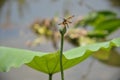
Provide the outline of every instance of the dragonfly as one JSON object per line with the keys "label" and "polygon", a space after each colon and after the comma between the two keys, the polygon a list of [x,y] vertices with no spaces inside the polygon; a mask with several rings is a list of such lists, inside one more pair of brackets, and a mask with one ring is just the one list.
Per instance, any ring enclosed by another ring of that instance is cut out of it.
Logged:
{"label": "dragonfly", "polygon": [[63,22],[58,24],[59,25],[63,25],[63,27],[65,27],[69,28],[69,24],[73,23],[70,21],[74,16],[73,14],[72,16],[71,16],[67,18],[63,18]]}

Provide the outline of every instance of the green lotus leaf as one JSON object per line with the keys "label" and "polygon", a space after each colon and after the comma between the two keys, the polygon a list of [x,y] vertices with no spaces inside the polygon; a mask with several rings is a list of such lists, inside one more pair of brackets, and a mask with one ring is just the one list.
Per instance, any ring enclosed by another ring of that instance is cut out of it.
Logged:
{"label": "green lotus leaf", "polygon": [[105,50],[109,50],[112,46],[116,46],[119,47],[120,45],[120,38],[115,38],[117,39],[114,39],[110,41],[105,42],[101,42],[94,44],[87,45],[85,46],[79,47],[69,50],[64,53],[64,56],[68,59],[72,59],[76,58],[81,57],[86,54],[89,53],[87,54],[91,54],[91,53],[99,51],[100,49]]}
{"label": "green lotus leaf", "polygon": [[105,38],[108,34],[109,36],[109,33],[103,30],[96,30],[88,32],[88,35],[87,36],[91,38],[95,38],[93,37],[100,38]]}
{"label": "green lotus leaf", "polygon": [[99,61],[112,66],[119,67],[120,67],[120,55],[118,51],[114,48],[113,48],[109,51],[105,51],[101,50],[94,54],[93,53],[93,57],[97,58]]}
{"label": "green lotus leaf", "polygon": [[98,24],[97,24],[95,29],[98,30],[105,30],[109,32],[112,32],[119,28],[120,28],[120,19],[108,19],[110,20],[106,20]]}
{"label": "green lotus leaf", "polygon": [[[1,72],[6,71],[7,71],[12,67],[19,67],[23,64],[26,64],[32,68],[37,70],[48,74],[52,74],[60,71],[59,62],[59,51],[52,53],[35,52],[26,50],[11,48],[4,47],[0,47],[0,70]],[[95,52],[96,52],[100,50],[109,50],[114,46],[119,47],[120,45],[120,38],[115,38],[117,39],[114,39],[110,41],[94,44],[89,45],[75,48],[72,49],[64,52],[63,55],[63,65],[64,69],[67,69],[83,61],[84,60],[88,57]]]}
{"label": "green lotus leaf", "polygon": [[41,56],[46,55],[40,52],[35,52],[27,50],[12,48],[4,47],[0,47],[0,72],[10,71],[8,70],[12,67],[19,67],[24,64],[29,62],[33,60],[32,59],[36,56]]}
{"label": "green lotus leaf", "polygon": [[91,25],[92,26],[96,27],[96,25],[97,25],[105,20],[114,19],[116,19],[116,13],[109,11],[104,11],[106,10],[102,11],[94,11],[93,13],[93,11],[89,13],[89,14],[84,17],[84,19],[74,26],[76,26],[76,27],[80,25],[83,26]]}
{"label": "green lotus leaf", "polygon": [[111,50],[110,51],[100,50],[98,51],[94,54],[93,53],[93,57],[97,58],[99,60],[108,60],[111,54],[110,52]]}

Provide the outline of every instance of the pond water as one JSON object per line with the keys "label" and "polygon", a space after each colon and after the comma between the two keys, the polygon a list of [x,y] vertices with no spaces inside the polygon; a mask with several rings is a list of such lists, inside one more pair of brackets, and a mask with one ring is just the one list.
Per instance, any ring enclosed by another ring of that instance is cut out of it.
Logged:
{"label": "pond water", "polygon": [[[2,12],[0,22],[0,45],[3,46],[13,47],[20,48],[35,50],[46,51],[54,51],[54,48],[51,47],[51,43],[49,41],[45,44],[42,44],[38,47],[29,48],[29,47],[25,45],[26,41],[35,39],[37,37],[31,32],[30,28],[30,24],[32,24],[35,20],[40,19],[47,18],[51,18],[55,16],[56,15],[62,17],[64,16],[64,10],[69,10],[72,15],[73,13],[76,17],[79,16],[83,16],[92,10],[89,9],[85,6],[80,6],[79,2],[81,1],[79,0],[32,0],[30,1],[28,0],[28,7],[27,5],[24,9],[24,14],[23,16],[19,16],[18,12],[18,8],[15,0],[12,2],[11,11],[10,22],[7,26],[6,20],[7,22],[6,13],[8,6],[7,8],[8,3],[6,2],[5,6],[2,8]],[[108,66],[101,63],[96,60],[95,60],[89,76],[88,76],[86,80],[119,80],[120,78],[120,69],[115,67]],[[31,69],[26,66],[22,66],[21,68],[17,69],[12,69],[10,72],[6,73],[0,73],[0,80],[47,80],[47,75],[43,74]],[[80,64],[66,71],[65,72],[65,78],[71,80],[83,80],[81,77],[87,72],[88,68],[88,66],[93,60],[91,57]],[[92,7],[93,9],[98,10],[111,10],[115,12],[120,16],[120,11],[119,7],[113,7],[109,1],[110,0],[84,0],[84,2]],[[65,45],[65,50],[66,50],[74,47],[66,42]],[[56,74],[53,80],[60,80],[59,74]],[[120,35],[115,35],[117,36],[115,37],[119,36]],[[120,34],[119,31],[117,34],[119,33]]]}

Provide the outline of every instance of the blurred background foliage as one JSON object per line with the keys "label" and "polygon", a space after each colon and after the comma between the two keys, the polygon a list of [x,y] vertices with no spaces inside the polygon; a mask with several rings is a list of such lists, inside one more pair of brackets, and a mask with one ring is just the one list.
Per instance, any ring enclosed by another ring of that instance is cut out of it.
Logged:
{"label": "blurred background foliage", "polygon": [[[120,15],[113,11],[109,10],[97,10],[89,4],[85,2],[83,1],[85,0],[78,0],[78,3],[80,7],[83,6],[89,9],[89,13],[83,16],[79,15],[75,15],[75,20],[73,17],[72,25],[71,23],[69,30],[68,28],[68,32],[65,37],[66,41],[73,45],[75,47],[80,46],[84,46],[90,44],[102,42],[109,40],[111,38],[108,38],[108,37],[119,29],[120,29]],[[60,22],[59,13],[55,13],[54,17],[52,18],[47,18],[34,20],[31,24],[30,22],[29,28],[27,27],[28,31],[30,29],[36,38],[33,39],[35,40],[29,41],[31,40],[26,41],[26,45],[29,47],[41,46],[39,45],[49,40],[50,41],[51,41],[54,48],[56,51],[59,47],[58,46],[60,35],[58,31],[58,23]],[[12,24],[13,24],[12,21],[11,15],[13,15],[12,5],[15,3],[17,8],[17,10],[15,10],[20,19],[23,17],[25,17],[24,13],[28,11],[30,7],[30,3],[33,2],[42,1],[40,0],[0,0],[0,17],[2,17],[4,10],[5,6],[6,8],[6,10],[4,14],[5,16],[5,21],[3,22],[1,20],[3,18],[0,18],[0,23],[0,27],[3,26],[3,28]],[[113,66],[120,67],[120,54],[116,48],[114,48],[110,51],[104,52],[101,50],[97,53],[93,55],[93,57],[103,63]],[[69,8],[72,0],[64,0],[63,9],[63,16],[67,17],[73,15],[71,13]],[[112,4],[111,5],[115,7],[120,11],[120,0],[106,0],[108,1]],[[60,0],[51,0],[49,1],[54,3]],[[2,23],[5,23],[5,25],[1,25]]]}
{"label": "blurred background foliage", "polygon": [[[1,13],[5,10],[3,10],[6,5],[7,9],[7,10],[5,14],[6,14],[6,23],[10,24],[11,22],[9,21],[11,21],[10,17],[11,19],[12,10],[12,6],[15,2],[17,6],[16,5],[17,9],[18,10],[16,10],[19,16],[19,18],[23,17],[24,15],[24,13],[26,10],[27,12],[30,7],[30,5],[29,7],[30,2],[36,2],[41,0],[29,0],[31,1],[28,0],[1,0],[0,3],[0,14],[3,14]],[[70,14],[68,13],[70,12],[68,8],[70,5],[68,4],[72,2],[68,0],[65,0],[64,3],[63,8],[64,6],[63,14],[64,12],[64,16]],[[79,5],[84,6],[91,10],[94,10],[94,8],[90,5],[84,2],[84,0],[79,0]],[[120,5],[120,1],[118,0],[106,0],[112,3],[111,4],[111,5],[116,6],[118,9]],[[60,0],[58,0],[49,0],[52,2],[56,2]],[[92,17],[90,18],[92,18],[97,14],[92,14]],[[109,11],[108,14],[106,12],[106,16],[107,15],[109,15]]]}
{"label": "blurred background foliage", "polygon": [[110,0],[112,5],[118,7],[119,6],[120,8],[120,0]]}

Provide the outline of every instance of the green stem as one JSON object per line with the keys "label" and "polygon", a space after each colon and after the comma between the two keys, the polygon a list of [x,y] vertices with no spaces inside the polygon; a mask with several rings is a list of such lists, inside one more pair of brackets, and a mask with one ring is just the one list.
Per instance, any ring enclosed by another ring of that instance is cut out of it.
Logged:
{"label": "green stem", "polygon": [[60,55],[60,65],[61,75],[61,79],[64,80],[64,75],[62,62],[62,58],[63,50],[64,38],[64,34],[61,34],[61,42]]}
{"label": "green stem", "polygon": [[49,80],[52,80],[52,74],[49,74]]}

